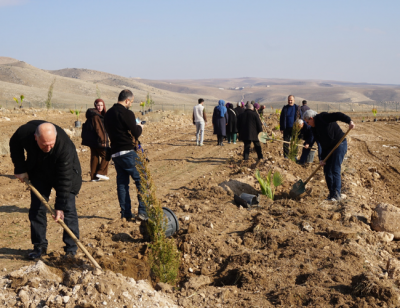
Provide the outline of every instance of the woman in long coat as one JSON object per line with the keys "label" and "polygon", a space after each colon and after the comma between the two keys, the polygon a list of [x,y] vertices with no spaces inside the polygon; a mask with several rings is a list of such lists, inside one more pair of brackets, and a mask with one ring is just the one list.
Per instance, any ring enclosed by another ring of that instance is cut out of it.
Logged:
{"label": "woman in long coat", "polygon": [[223,139],[225,135],[226,137],[226,127],[228,123],[229,117],[227,112],[227,108],[223,105],[225,105],[225,101],[223,100],[219,100],[218,105],[214,109],[212,120],[212,123],[214,127],[214,134],[216,134],[218,139],[218,141],[217,145],[222,146],[223,146]]}
{"label": "woman in long coat", "polygon": [[109,161],[106,160],[106,149],[108,146],[108,135],[106,132],[104,125],[104,116],[106,112],[106,107],[104,101],[101,99],[96,99],[94,103],[94,108],[89,108],[86,113],[87,120],[84,124],[82,130],[82,145],[89,146],[90,148],[90,174],[92,183],[101,180],[109,180],[107,174]]}
{"label": "woman in long coat", "polygon": [[236,139],[238,131],[237,126],[237,115],[235,109],[233,108],[233,104],[228,103],[226,104],[227,106],[228,112],[227,112],[229,116],[227,128],[227,139],[229,145],[231,143],[236,144]]}

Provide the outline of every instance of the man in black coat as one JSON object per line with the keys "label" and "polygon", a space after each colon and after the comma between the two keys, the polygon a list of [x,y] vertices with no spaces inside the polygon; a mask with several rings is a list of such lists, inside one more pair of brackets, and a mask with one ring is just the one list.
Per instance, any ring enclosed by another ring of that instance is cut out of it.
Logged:
{"label": "man in black coat", "polygon": [[[11,158],[14,165],[14,174],[22,183],[26,179],[30,180],[32,185],[41,193],[44,198],[48,199],[52,188],[56,190],[55,209],[54,221],[63,220],[78,239],[79,236],[78,218],[75,203],[75,197],[79,192],[82,184],[81,169],[75,146],[63,129],[51,123],[39,120],[34,120],[18,128],[10,140],[10,146]],[[36,196],[31,191],[31,203],[29,211],[29,217],[31,225],[31,240],[35,250],[28,254],[28,259],[36,259],[47,252],[48,242],[46,238],[47,221],[46,216],[46,208]],[[64,230],[63,240],[66,245],[64,249],[67,256],[75,256],[77,249],[77,245],[69,235]],[[24,150],[27,154],[26,160]]]}
{"label": "man in black coat", "polygon": [[[296,98],[292,95],[288,95],[288,104],[283,107],[281,112],[280,119],[280,130],[283,135],[283,140],[289,142],[291,139],[292,132],[294,123],[297,119],[301,117],[300,112],[299,106],[294,103]],[[288,159],[289,147],[288,143],[284,143],[283,146],[284,157]]]}
{"label": "man in black coat", "polygon": [[320,163],[324,168],[325,179],[329,190],[329,195],[327,200],[332,201],[338,201],[341,197],[341,165],[347,150],[347,140],[345,139],[327,160],[325,164],[323,161],[344,135],[344,133],[336,122],[337,121],[341,121],[349,124],[349,129],[353,129],[355,125],[349,116],[339,112],[331,113],[323,112],[319,114],[311,109],[305,112],[304,117],[304,121],[311,127],[315,141],[319,142],[322,151],[321,154],[321,159]]}
{"label": "man in black coat", "polygon": [[253,143],[259,160],[263,158],[261,146],[258,138],[258,134],[262,131],[262,124],[259,116],[255,110],[254,112],[254,106],[250,103],[246,105],[246,111],[238,116],[238,123],[237,123],[239,134],[240,140],[244,142],[244,151],[243,156],[245,161],[249,159],[249,155],[251,143],[252,141]]}

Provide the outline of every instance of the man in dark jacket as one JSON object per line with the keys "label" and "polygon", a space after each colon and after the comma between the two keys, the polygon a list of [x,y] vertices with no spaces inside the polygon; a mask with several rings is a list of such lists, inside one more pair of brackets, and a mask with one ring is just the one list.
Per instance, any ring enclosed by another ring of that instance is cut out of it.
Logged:
{"label": "man in dark jacket", "polygon": [[[289,142],[291,138],[293,126],[294,122],[301,116],[299,107],[294,103],[296,98],[292,95],[288,95],[288,104],[283,107],[281,112],[280,119],[280,130],[283,135],[283,140]],[[288,159],[289,147],[288,143],[284,143],[283,146],[284,157]]]}
{"label": "man in dark jacket", "polygon": [[311,127],[301,119],[295,120],[301,129],[300,132],[301,139],[305,140],[304,141],[303,145],[304,145],[300,159],[296,162],[300,165],[304,165],[306,162],[309,154],[311,150],[310,150],[314,143],[315,142]]}
{"label": "man in dark jacket", "polygon": [[310,109],[307,105],[307,100],[303,100],[302,102],[302,106],[300,108],[302,114],[304,114],[307,110],[311,110]]}
{"label": "man in dark jacket", "polygon": [[[140,175],[136,167],[138,156],[136,151],[140,150],[138,139],[142,133],[143,127],[141,124],[137,124],[135,116],[133,112],[129,110],[134,100],[133,93],[129,90],[124,90],[119,93],[118,103],[114,104],[107,112],[105,116],[105,127],[111,142],[111,152],[117,174],[117,192],[121,210],[121,218],[125,218],[128,220],[132,218],[131,203],[129,192],[129,187],[130,177],[132,177],[139,192],[141,191]],[[139,208],[138,206],[138,218],[144,220],[147,216],[145,206],[138,193]]]}
{"label": "man in dark jacket", "polygon": [[261,146],[258,138],[258,134],[262,131],[262,124],[259,116],[255,110],[254,112],[254,107],[251,103],[247,103],[245,112],[238,116],[238,120],[237,124],[239,133],[240,140],[244,142],[244,150],[243,154],[244,160],[249,160],[249,155],[251,143],[252,141],[253,143],[259,160],[263,158]]}
{"label": "man in dark jacket", "polygon": [[337,121],[341,121],[349,124],[349,129],[353,129],[355,126],[351,118],[344,114],[339,112],[333,113],[329,113],[323,112],[319,114],[310,109],[305,112],[304,119],[309,126],[310,124],[315,140],[320,143],[322,151],[320,164],[324,167],[325,178],[329,191],[329,195],[327,200],[334,201],[340,200],[341,192],[341,165],[347,150],[347,140],[345,139],[333,153],[325,163],[323,161],[344,135],[344,133],[336,122]]}
{"label": "man in dark jacket", "polygon": [[[19,127],[10,140],[10,146],[11,158],[14,165],[14,175],[22,182],[26,179],[30,180],[32,184],[47,200],[53,187],[56,191],[55,208],[55,221],[62,219],[78,239],[79,231],[78,220],[75,203],[75,197],[79,192],[82,184],[81,169],[75,146],[63,129],[51,123],[39,120],[35,120]],[[31,225],[31,240],[35,250],[28,254],[28,259],[36,259],[47,252],[48,242],[46,238],[47,221],[46,216],[46,208],[32,191],[31,194],[31,203],[29,211],[29,217]],[[64,230],[63,240],[66,245],[64,249],[67,256],[75,256],[77,249],[77,245],[69,235]],[[27,154],[26,160],[24,150]]]}

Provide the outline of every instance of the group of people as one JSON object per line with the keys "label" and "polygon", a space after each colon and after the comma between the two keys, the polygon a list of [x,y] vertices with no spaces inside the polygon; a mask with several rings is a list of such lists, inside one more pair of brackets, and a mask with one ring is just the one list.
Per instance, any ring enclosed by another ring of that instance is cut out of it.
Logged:
{"label": "group of people", "polygon": [[[64,130],[55,124],[39,120],[33,120],[19,127],[10,139],[10,148],[11,158],[14,165],[14,175],[22,182],[28,180],[47,201],[52,189],[56,192],[54,221],[63,220],[75,236],[79,239],[79,227],[75,199],[82,185],[82,170],[75,146]],[[94,102],[95,108],[88,109],[85,131],[83,135],[83,144],[89,146],[91,151],[91,181],[107,180],[108,157],[107,151],[114,163],[117,175],[117,191],[121,212],[121,218],[131,219],[133,217],[129,192],[129,182],[131,176],[139,192],[141,191],[140,175],[137,169],[138,158],[139,138],[143,130],[143,125],[137,123],[134,113],[129,109],[134,101],[133,93],[129,90],[122,90],[118,97],[118,102],[107,111],[103,100],[99,99]],[[36,259],[47,253],[48,242],[46,236],[47,223],[46,214],[46,208],[32,191],[29,217],[31,228],[31,241],[34,249],[26,256],[30,259]],[[64,229],[63,237],[65,256],[74,257],[77,251],[77,245]],[[138,193],[138,219],[143,220],[147,219],[146,209]],[[108,138],[111,142],[109,149]]]}
{"label": "group of people", "polygon": [[[82,185],[82,170],[74,144],[62,128],[52,123],[40,120],[33,120],[19,127],[10,139],[10,148],[11,158],[14,165],[14,175],[22,182],[29,180],[44,198],[48,199],[53,188],[56,192],[54,221],[63,220],[78,239],[79,237],[79,227],[75,199]],[[122,90],[118,97],[118,102],[107,111],[103,100],[97,99],[94,103],[94,108],[90,108],[86,113],[87,119],[82,135],[82,144],[90,146],[90,175],[91,181],[107,180],[108,161],[112,159],[116,168],[117,190],[121,218],[131,219],[133,217],[129,189],[130,177],[134,181],[138,192],[141,192],[140,176],[137,169],[140,147],[139,139],[143,130],[143,125],[137,122],[134,114],[129,108],[133,105],[134,95],[130,90]],[[320,164],[324,166],[325,179],[329,190],[328,200],[336,200],[340,198],[341,188],[341,164],[347,151],[347,143],[346,138],[326,161],[323,161],[344,135],[336,121],[341,121],[349,124],[349,129],[356,127],[350,117],[342,113],[318,113],[308,108],[306,100],[301,108],[294,104],[295,97],[290,94],[287,105],[283,107],[280,120],[282,132],[285,140],[290,140],[292,127],[296,121],[302,128],[305,148],[310,149],[315,141],[319,144]],[[231,104],[220,100],[213,111],[212,122],[219,146],[223,145],[225,135],[229,143],[236,143],[238,139],[244,143],[243,159],[248,160],[252,141],[259,159],[264,158],[258,136],[263,129],[260,116],[265,108],[253,102],[239,103],[236,108]],[[37,259],[47,252],[48,242],[46,238],[47,219],[45,206],[32,192],[29,213],[33,251],[28,254],[29,259]],[[199,99],[193,110],[193,122],[196,126],[196,144],[202,147],[204,139],[204,128],[207,121],[203,99]],[[65,256],[75,256],[78,246],[65,230],[63,236]],[[138,219],[143,220],[147,219],[145,206],[138,193]]]}
{"label": "group of people", "polygon": [[[329,192],[326,200],[337,201],[341,196],[341,165],[347,150],[347,142],[345,138],[325,162],[325,159],[345,134],[336,122],[340,121],[349,124],[349,129],[356,127],[350,117],[340,112],[332,113],[323,112],[319,114],[308,107],[306,99],[302,101],[302,106],[295,105],[295,96],[289,94],[288,102],[282,109],[280,115],[280,131],[285,142],[283,146],[283,156],[288,159],[289,151],[288,144],[293,136],[293,128],[296,123],[300,129],[299,134],[304,141],[303,148],[298,164],[304,165],[315,142],[318,148],[318,156],[320,163],[324,168],[325,178]],[[237,138],[244,143],[243,159],[248,160],[252,141],[259,160],[263,158],[261,146],[259,141],[258,134],[263,131],[262,123],[260,118],[263,114],[265,106],[261,106],[253,101],[245,103],[239,102],[236,108],[230,103],[225,104],[224,100],[219,100],[217,105],[214,109],[212,118],[213,132],[217,137],[217,145],[222,146],[225,137],[229,143],[236,143]],[[207,121],[203,104],[205,100],[199,99],[199,104],[193,109],[193,122],[196,126],[196,145],[203,145],[204,133],[204,126]]]}

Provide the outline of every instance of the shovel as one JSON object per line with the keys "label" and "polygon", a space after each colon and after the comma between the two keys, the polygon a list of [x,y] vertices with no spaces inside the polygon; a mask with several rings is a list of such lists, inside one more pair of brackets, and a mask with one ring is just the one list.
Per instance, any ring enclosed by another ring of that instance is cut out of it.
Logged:
{"label": "shovel", "polygon": [[[264,132],[260,132],[258,136],[259,141],[262,143],[266,143],[268,141],[278,141],[283,143],[287,143],[290,144],[290,142],[276,139],[272,138],[268,136],[268,133]],[[297,144],[297,146],[302,147],[306,147],[303,145]],[[317,150],[314,148],[310,148],[310,150]]]}
{"label": "shovel", "polygon": [[[305,182],[301,180],[294,184],[289,194],[292,198],[295,198],[299,196],[305,192],[305,186],[321,167],[320,163],[313,173],[309,176]],[[336,145],[326,157],[322,162],[326,162],[328,159],[337,148],[343,141],[346,137],[349,132],[350,132],[350,127],[348,130]]]}
{"label": "shovel", "polygon": [[[58,220],[58,222],[65,230],[74,241],[77,245],[78,247],[82,249],[82,250],[89,259],[91,262],[97,269],[102,270],[100,266],[90,254],[86,249],[84,246],[68,227],[64,222],[63,220]],[[53,216],[55,216],[55,212],[54,211],[47,202],[44,198],[30,182],[29,179],[25,179],[25,182],[27,185],[31,190],[37,197],[46,207]]]}

